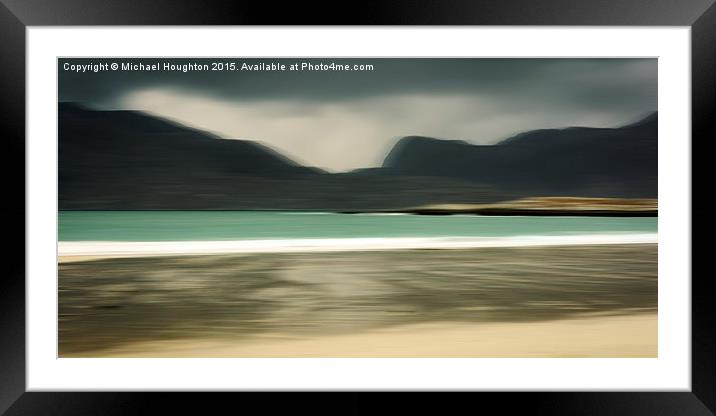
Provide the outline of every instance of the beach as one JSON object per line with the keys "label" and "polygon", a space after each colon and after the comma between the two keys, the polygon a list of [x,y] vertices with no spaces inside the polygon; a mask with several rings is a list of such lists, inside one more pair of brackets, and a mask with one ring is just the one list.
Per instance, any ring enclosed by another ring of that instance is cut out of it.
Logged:
{"label": "beach", "polygon": [[93,252],[60,250],[59,279],[59,357],[657,357],[657,245],[654,236],[643,239],[597,244],[592,240],[577,244],[490,244],[415,248],[407,244],[362,250],[350,245],[338,250],[295,249],[244,251],[236,249],[219,253],[189,250],[148,252],[97,249]]}
{"label": "beach", "polygon": [[574,235],[495,236],[487,237],[414,237],[370,238],[321,238],[207,241],[168,241],[146,242],[118,241],[59,241],[58,246],[59,262],[68,262],[98,259],[166,256],[173,255],[202,255],[264,253],[308,253],[382,251],[389,250],[424,249],[461,249],[511,247],[531,247],[567,245],[572,246],[610,244],[655,244],[659,241],[656,233],[608,233],[606,234]]}

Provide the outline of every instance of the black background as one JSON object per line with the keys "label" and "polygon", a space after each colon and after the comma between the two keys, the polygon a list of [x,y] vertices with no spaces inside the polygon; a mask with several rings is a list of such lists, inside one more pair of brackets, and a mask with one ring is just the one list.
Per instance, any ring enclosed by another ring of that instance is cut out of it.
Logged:
{"label": "black background", "polygon": [[[416,410],[439,414],[469,413],[575,415],[711,415],[716,408],[716,316],[709,283],[711,273],[681,277],[692,281],[692,392],[624,392],[602,393],[589,392],[517,393],[405,393],[395,394],[358,392],[314,393],[230,393],[25,393],[25,223],[14,220],[25,215],[25,27],[41,25],[452,25],[628,25],[691,26],[692,33],[692,145],[716,138],[713,119],[716,100],[716,9],[712,0],[505,0],[499,1],[437,0],[299,2],[167,0],[0,0],[0,122],[2,149],[3,216],[12,227],[5,240],[11,243],[4,251],[5,268],[0,281],[0,414],[15,415],[123,415],[179,413],[186,414],[242,413],[251,414],[300,412],[341,414],[361,414],[379,411],[401,414]],[[692,208],[694,185],[702,181],[692,180]],[[702,225],[697,234],[708,232]]]}

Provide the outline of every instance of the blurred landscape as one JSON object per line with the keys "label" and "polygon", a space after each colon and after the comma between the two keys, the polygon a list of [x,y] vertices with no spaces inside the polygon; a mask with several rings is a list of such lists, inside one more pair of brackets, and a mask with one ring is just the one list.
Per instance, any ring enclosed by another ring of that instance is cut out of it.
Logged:
{"label": "blurred landscape", "polygon": [[[368,70],[314,71],[80,70],[112,61],[158,68],[167,60],[176,68],[209,68],[213,58],[61,58],[58,62],[58,356],[63,357],[658,357],[658,120],[656,59],[388,58],[306,58],[299,61]],[[291,66],[298,58],[225,58],[261,67],[267,60]]]}

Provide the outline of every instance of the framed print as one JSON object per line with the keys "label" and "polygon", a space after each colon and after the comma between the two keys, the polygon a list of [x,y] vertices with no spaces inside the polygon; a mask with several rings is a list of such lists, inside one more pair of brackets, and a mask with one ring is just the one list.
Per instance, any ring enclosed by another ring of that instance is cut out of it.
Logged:
{"label": "framed print", "polygon": [[4,283],[1,411],[14,414],[150,413],[172,401],[187,409],[216,408],[234,396],[150,395],[138,392],[332,391],[354,411],[371,404],[352,391],[466,391],[514,411],[528,409],[559,414],[709,414],[714,407],[713,316],[705,278],[692,273],[692,137],[709,136],[715,62],[712,49],[716,12],[710,1],[686,4],[586,4],[510,2],[498,7],[466,2],[361,5],[354,14],[318,17],[313,6],[273,13],[252,3],[150,2],[136,8],[62,1],[51,6],[7,1],[3,3],[3,126],[16,166],[8,165],[8,218],[13,226],[24,207],[23,253],[10,243],[10,272]]}

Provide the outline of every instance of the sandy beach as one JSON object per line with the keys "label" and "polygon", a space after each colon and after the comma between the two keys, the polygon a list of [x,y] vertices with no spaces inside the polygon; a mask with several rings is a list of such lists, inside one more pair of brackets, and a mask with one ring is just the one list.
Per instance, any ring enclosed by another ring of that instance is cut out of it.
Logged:
{"label": "sandy beach", "polygon": [[321,337],[299,338],[290,334],[273,333],[237,341],[229,337],[224,339],[189,339],[143,342],[110,349],[103,352],[102,357],[154,357],[177,358],[195,357],[216,358],[352,358],[356,357],[375,358],[439,358],[443,357],[462,358],[482,357],[493,358],[564,358],[595,357],[630,358],[657,357],[657,313],[638,313],[625,316],[599,316],[526,323],[497,323],[473,324],[439,323],[408,325],[349,335],[329,335]]}
{"label": "sandy beach", "polygon": [[59,357],[657,357],[657,244],[637,244],[462,248],[367,251],[254,253],[115,258],[86,257],[59,264]]}

